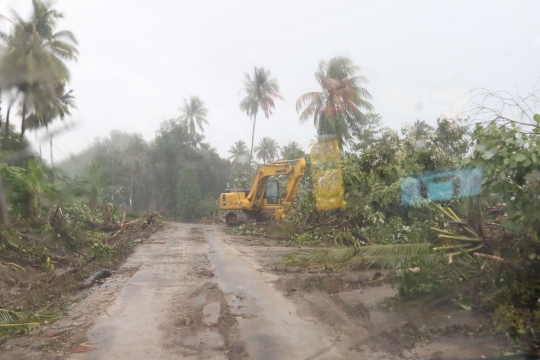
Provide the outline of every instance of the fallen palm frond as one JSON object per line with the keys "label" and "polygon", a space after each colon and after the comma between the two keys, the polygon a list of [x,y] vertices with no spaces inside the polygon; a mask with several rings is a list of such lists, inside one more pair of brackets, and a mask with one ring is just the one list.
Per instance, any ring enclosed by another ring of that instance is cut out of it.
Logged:
{"label": "fallen palm frond", "polygon": [[480,253],[475,253],[477,252],[473,253],[473,256],[480,258],[496,261],[500,262],[504,262],[506,261],[505,259],[498,256],[491,255]]}
{"label": "fallen palm frond", "polygon": [[5,309],[0,309],[0,340],[12,334],[28,334],[46,322],[50,322],[55,321],[61,318],[61,316],[49,312],[45,312],[46,308],[45,308],[35,313],[18,312]]}
{"label": "fallen palm frond", "polygon": [[[433,263],[442,256],[448,257],[449,264],[453,262],[452,257],[460,256],[474,252],[485,247],[484,239],[475,232],[470,225],[458,217],[452,209],[430,202],[429,204],[449,220],[449,223],[458,227],[457,232],[431,227],[437,233],[437,239],[444,241],[441,245],[433,248],[434,252],[430,252],[430,244],[425,243],[381,245],[357,246],[348,248],[328,249],[322,249],[310,251],[302,251],[285,256],[281,262],[288,265],[300,266],[313,270],[333,269],[341,267],[376,266],[383,268],[398,269],[408,268],[413,264],[420,265]],[[465,231],[469,235],[464,235],[460,232]]]}
{"label": "fallen palm frond", "polygon": [[9,262],[11,263],[1,263],[7,266],[9,266],[13,267],[18,270],[24,273],[26,273],[26,269],[15,263]]}
{"label": "fallen palm frond", "polygon": [[340,267],[371,266],[376,265],[385,268],[395,269],[406,268],[413,263],[420,264],[432,263],[434,260],[433,255],[429,254],[429,243],[419,243],[417,244],[372,245],[356,248],[332,249],[323,249],[312,251],[305,251],[299,252],[285,256],[282,262],[288,265],[302,266],[311,269],[336,268]]}
{"label": "fallen palm frond", "polygon": [[[474,231],[468,223],[463,221],[455,214],[451,208],[447,207],[445,208],[438,204],[431,202],[429,204],[441,213],[444,217],[448,218],[450,224],[458,226],[458,230],[466,231],[472,237],[437,228],[431,227],[432,230],[438,233],[437,238],[447,242],[441,246],[439,246],[432,249],[443,254],[448,257],[448,262],[453,263],[453,257],[476,251],[484,248],[484,240],[478,233]],[[448,250],[455,250],[459,248],[459,251],[448,253],[444,252]],[[459,246],[455,244],[459,242]]]}

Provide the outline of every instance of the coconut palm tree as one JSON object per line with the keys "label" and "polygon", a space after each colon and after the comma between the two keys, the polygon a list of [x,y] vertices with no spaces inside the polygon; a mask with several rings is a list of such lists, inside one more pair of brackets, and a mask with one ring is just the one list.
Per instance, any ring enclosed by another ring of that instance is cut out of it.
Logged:
{"label": "coconut palm tree", "polygon": [[263,161],[264,164],[275,159],[279,154],[279,147],[278,143],[274,140],[268,137],[265,137],[260,140],[259,145],[254,148],[257,153],[257,158]]}
{"label": "coconut palm tree", "polygon": [[306,93],[297,100],[296,108],[299,113],[301,109],[300,122],[303,123],[308,119],[312,117],[319,136],[338,138],[340,147],[352,143],[354,131],[359,131],[366,120],[365,111],[370,111],[374,108],[369,101],[371,97],[370,93],[360,85],[367,82],[366,77],[354,75],[361,69],[354,65],[350,59],[345,57],[334,57],[329,62],[321,61],[315,76],[323,91]]}
{"label": "coconut palm tree", "polygon": [[[76,108],[75,101],[73,94],[73,90],[65,91],[65,84],[59,84],[52,90],[40,84],[34,84],[28,92],[34,106],[33,113],[29,115],[26,120],[28,129],[32,129],[36,132],[38,128],[45,127],[47,131],[49,126],[56,118],[63,120],[66,115],[71,115],[71,109]],[[50,153],[50,159],[52,165],[53,163],[52,140],[53,134],[49,135]]]}
{"label": "coconut palm tree", "polygon": [[413,124],[412,129],[412,133],[411,135],[415,138],[413,139],[419,140],[425,138],[426,136],[434,131],[434,128],[428,124],[423,120],[422,121],[418,120]]}
{"label": "coconut palm tree", "polygon": [[244,164],[248,163],[249,151],[246,144],[243,140],[239,140],[235,142],[235,144],[227,151],[232,155],[227,159],[231,160],[232,158],[232,162],[236,164]]}
{"label": "coconut palm tree", "polygon": [[289,143],[282,148],[281,152],[282,158],[288,160],[292,160],[300,158],[304,156],[304,152],[296,141],[289,141]]}
{"label": "coconut palm tree", "polygon": [[184,106],[180,109],[182,113],[180,120],[186,123],[189,133],[192,139],[193,145],[195,147],[197,143],[196,136],[197,135],[196,130],[197,126],[201,132],[204,132],[203,125],[204,124],[208,125],[208,121],[206,119],[208,113],[208,109],[205,106],[203,101],[196,96],[192,96],[187,102],[184,98]]}
{"label": "coconut palm tree", "polygon": [[31,92],[35,89],[36,85],[44,86],[43,90],[54,91],[56,84],[69,81],[70,74],[64,60],[76,60],[78,52],[76,48],[77,41],[72,33],[68,31],[55,32],[57,19],[64,18],[62,14],[51,8],[51,5],[40,0],[33,0],[33,13],[30,20],[26,21],[18,16],[10,34],[1,33],[0,37],[3,41],[6,49],[5,53],[0,62],[0,86],[4,89],[10,89],[15,88],[21,95],[21,135],[24,135],[26,128],[26,117],[33,111],[35,106]]}
{"label": "coconut palm tree", "polygon": [[270,71],[266,71],[263,67],[259,68],[255,67],[254,70],[253,77],[246,73],[243,81],[244,87],[242,90],[246,95],[240,103],[240,109],[253,119],[252,141],[249,162],[251,164],[254,146],[254,136],[256,121],[256,119],[259,109],[262,110],[267,119],[272,114],[272,110],[275,106],[274,99],[283,99],[280,93],[279,86],[276,79],[271,78]]}
{"label": "coconut palm tree", "polygon": [[131,170],[130,183],[129,204],[129,208],[132,209],[133,205],[133,182],[136,168],[140,168],[142,163],[145,158],[145,153],[147,149],[147,144],[140,134],[133,134],[130,138],[126,146],[123,151],[123,157],[126,164],[130,166]]}

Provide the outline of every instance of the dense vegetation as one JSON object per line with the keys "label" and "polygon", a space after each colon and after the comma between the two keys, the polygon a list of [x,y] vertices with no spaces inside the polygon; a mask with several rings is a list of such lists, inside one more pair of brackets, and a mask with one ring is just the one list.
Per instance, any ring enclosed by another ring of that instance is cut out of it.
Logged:
{"label": "dense vegetation", "polygon": [[[421,122],[403,128],[400,135],[392,130],[384,130],[358,153],[343,152],[340,165],[343,175],[347,204],[341,211],[317,212],[312,185],[305,187],[305,196],[292,208],[288,220],[296,230],[289,241],[295,243],[338,247],[294,254],[286,259],[287,263],[318,269],[327,268],[375,266],[406,270],[396,279],[401,299],[419,301],[432,305],[453,301],[463,308],[492,313],[495,326],[533,353],[539,353],[540,309],[540,262],[538,258],[540,250],[538,218],[540,154],[540,115],[528,114],[530,121],[526,123],[500,117],[498,110],[492,110],[493,117],[470,128],[464,121],[439,118],[435,129]],[[407,206],[400,203],[400,179],[427,172],[474,168],[483,169],[482,195]],[[420,271],[406,271],[418,267]]]}

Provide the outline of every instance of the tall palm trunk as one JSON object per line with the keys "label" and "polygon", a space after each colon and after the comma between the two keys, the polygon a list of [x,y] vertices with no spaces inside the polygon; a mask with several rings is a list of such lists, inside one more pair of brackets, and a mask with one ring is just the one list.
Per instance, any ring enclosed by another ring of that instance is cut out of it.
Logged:
{"label": "tall palm trunk", "polygon": [[247,163],[251,166],[253,150],[254,146],[254,134],[255,130],[256,118],[257,112],[255,112],[254,115],[254,121],[252,133],[252,142],[250,154],[249,163]]}
{"label": "tall palm trunk", "polygon": [[50,153],[51,167],[53,164],[53,149],[52,140],[53,136],[51,135],[49,139],[50,143]]}
{"label": "tall palm trunk", "polygon": [[30,219],[34,219],[36,213],[35,198],[34,194],[30,192],[29,197],[28,210]]}
{"label": "tall palm trunk", "polygon": [[6,120],[5,127],[6,127],[5,132],[5,140],[4,142],[5,150],[9,150],[9,127],[10,123],[9,118],[10,116],[11,104],[8,108],[6,116]]}
{"label": "tall palm trunk", "polygon": [[22,118],[21,125],[21,137],[23,137],[26,129],[25,125],[26,111],[26,99],[27,98],[23,97]]}
{"label": "tall palm trunk", "polygon": [[132,204],[133,186],[134,168],[134,160],[132,160],[132,166],[130,186],[130,211],[132,208]]}

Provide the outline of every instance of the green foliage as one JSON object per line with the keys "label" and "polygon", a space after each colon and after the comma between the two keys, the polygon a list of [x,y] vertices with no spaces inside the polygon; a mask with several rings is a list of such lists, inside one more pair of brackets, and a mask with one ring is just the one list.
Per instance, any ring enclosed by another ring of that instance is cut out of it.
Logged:
{"label": "green foliage", "polygon": [[252,167],[248,165],[243,165],[239,166],[235,166],[232,170],[231,175],[231,182],[227,184],[229,188],[250,188],[255,174],[256,170]]}
{"label": "green foliage", "polygon": [[532,274],[528,274],[532,277],[521,278],[519,282],[512,282],[501,296],[504,300],[496,309],[493,316],[496,323],[502,331],[504,329],[509,329],[510,338],[519,339],[534,353],[540,352],[540,339],[538,335],[540,332],[540,308],[538,305],[538,299],[540,299],[540,281]]}
{"label": "green foliage", "polygon": [[46,312],[46,307],[34,313],[18,312],[5,309],[0,309],[0,340],[4,339],[10,335],[15,334],[28,334],[43,324],[53,322],[61,318],[62,316],[50,312]]}
{"label": "green foliage", "polygon": [[331,245],[340,243],[335,236],[341,232],[349,233],[358,244],[403,244],[428,242],[433,235],[430,227],[437,227],[442,218],[436,211],[424,205],[402,206],[400,196],[400,182],[403,177],[432,170],[447,170],[454,167],[453,158],[466,155],[469,141],[462,139],[467,128],[462,122],[441,117],[437,122],[437,128],[431,130],[422,124],[417,124],[418,132],[404,128],[405,137],[400,138],[395,131],[385,130],[381,138],[364,147],[361,154],[343,153],[341,159],[341,167],[345,189],[346,206],[339,213],[333,212],[316,213],[315,200],[310,191],[310,183],[306,183],[300,191],[298,200],[288,211],[287,222],[297,225],[298,230],[292,242],[297,241]]}
{"label": "green foliage", "polygon": [[458,275],[447,271],[442,272],[441,269],[445,269],[446,265],[443,261],[439,260],[431,264],[424,264],[418,272],[407,271],[403,271],[397,281],[399,282],[399,295],[402,300],[413,300],[421,298],[446,286],[460,279]]}
{"label": "green foliage", "polygon": [[188,166],[181,170],[178,180],[178,212],[182,221],[190,221],[195,217],[197,209],[202,198],[196,173],[194,167]]}
{"label": "green foliage", "polygon": [[89,228],[94,224],[104,223],[108,221],[104,212],[103,208],[90,207],[88,203],[80,202],[76,203],[63,204],[61,208],[62,210],[63,218],[67,226],[75,230],[85,230]]}
{"label": "green foliage", "polygon": [[197,216],[206,217],[211,217],[216,216],[219,210],[219,201],[215,199],[209,198],[211,199],[207,198],[206,199],[202,199],[198,204],[196,208],[196,212]]}
{"label": "green foliage", "polygon": [[257,159],[262,160],[262,163],[265,164],[271,161],[276,159],[279,153],[279,147],[278,143],[274,140],[268,137],[263,137],[258,144],[254,149]]}
{"label": "green foliage", "polygon": [[296,141],[288,141],[290,142],[281,149],[281,158],[287,160],[293,160],[306,157],[304,152]]}
{"label": "green foliage", "polygon": [[380,114],[370,113],[366,113],[365,118],[361,123],[359,128],[354,131],[354,136],[356,139],[351,147],[351,150],[356,151],[363,151],[370,147],[370,146],[379,142],[379,137],[383,131],[385,131],[388,129],[381,129],[382,125],[382,118]]}
{"label": "green foliage", "polygon": [[8,248],[17,249],[21,249],[23,244],[21,235],[16,228],[8,226],[2,226],[0,229],[0,251]]}
{"label": "green foliage", "polygon": [[[231,163],[219,157],[214,148],[203,142],[204,138],[202,134],[190,134],[188,126],[185,122],[176,119],[163,122],[154,139],[147,143],[139,134],[130,134],[119,131],[112,131],[108,137],[98,141],[82,153],[67,160],[61,166],[72,175],[77,176],[74,188],[74,194],[85,197],[92,196],[94,203],[113,203],[119,206],[125,204],[130,211],[163,211],[172,216],[178,216],[178,178],[181,170],[188,165],[195,169],[203,197],[217,199],[231,179]],[[88,171],[91,166],[99,171]],[[101,175],[93,177],[92,173]]]}
{"label": "green foliage", "polygon": [[505,205],[507,215],[502,225],[508,229],[528,236],[534,239],[540,238],[540,213],[536,210],[540,208],[540,141],[540,131],[526,132],[514,123],[510,126],[502,127],[492,124],[486,127],[478,125],[474,131],[473,136],[477,141],[475,151],[472,157],[463,159],[462,164],[466,166],[474,165],[483,167],[483,186],[489,194],[496,194]]}
{"label": "green foliage", "polygon": [[419,264],[429,264],[433,262],[433,256],[429,254],[429,244],[425,243],[419,244],[380,245],[364,246],[357,246],[338,249],[322,249],[314,251],[303,251],[285,256],[283,262],[287,264],[307,267],[311,269],[316,269],[365,266],[367,267],[376,265],[382,268],[400,269],[406,267]]}
{"label": "green foliage", "polygon": [[232,160],[233,164],[248,164],[249,160],[249,156],[250,154],[246,144],[244,140],[237,140],[233,146],[232,145],[228,151],[228,153],[232,155],[227,159]]}
{"label": "green foliage", "polygon": [[55,268],[54,264],[51,262],[50,257],[47,257],[46,261],[44,265],[45,268],[48,273],[51,274],[54,272]]}
{"label": "green foliage", "polygon": [[90,245],[89,247],[90,253],[90,257],[93,259],[98,259],[109,258],[113,255],[114,251],[113,246],[106,243],[107,239],[107,234],[99,232],[88,232],[88,241]]}
{"label": "green foliage", "polygon": [[37,215],[41,203],[56,192],[56,188],[54,182],[55,172],[44,164],[33,159],[29,159],[24,167],[18,167],[5,165],[0,168],[0,172],[5,180],[5,185],[8,189],[8,201],[17,208],[12,209],[17,213],[33,218]]}

